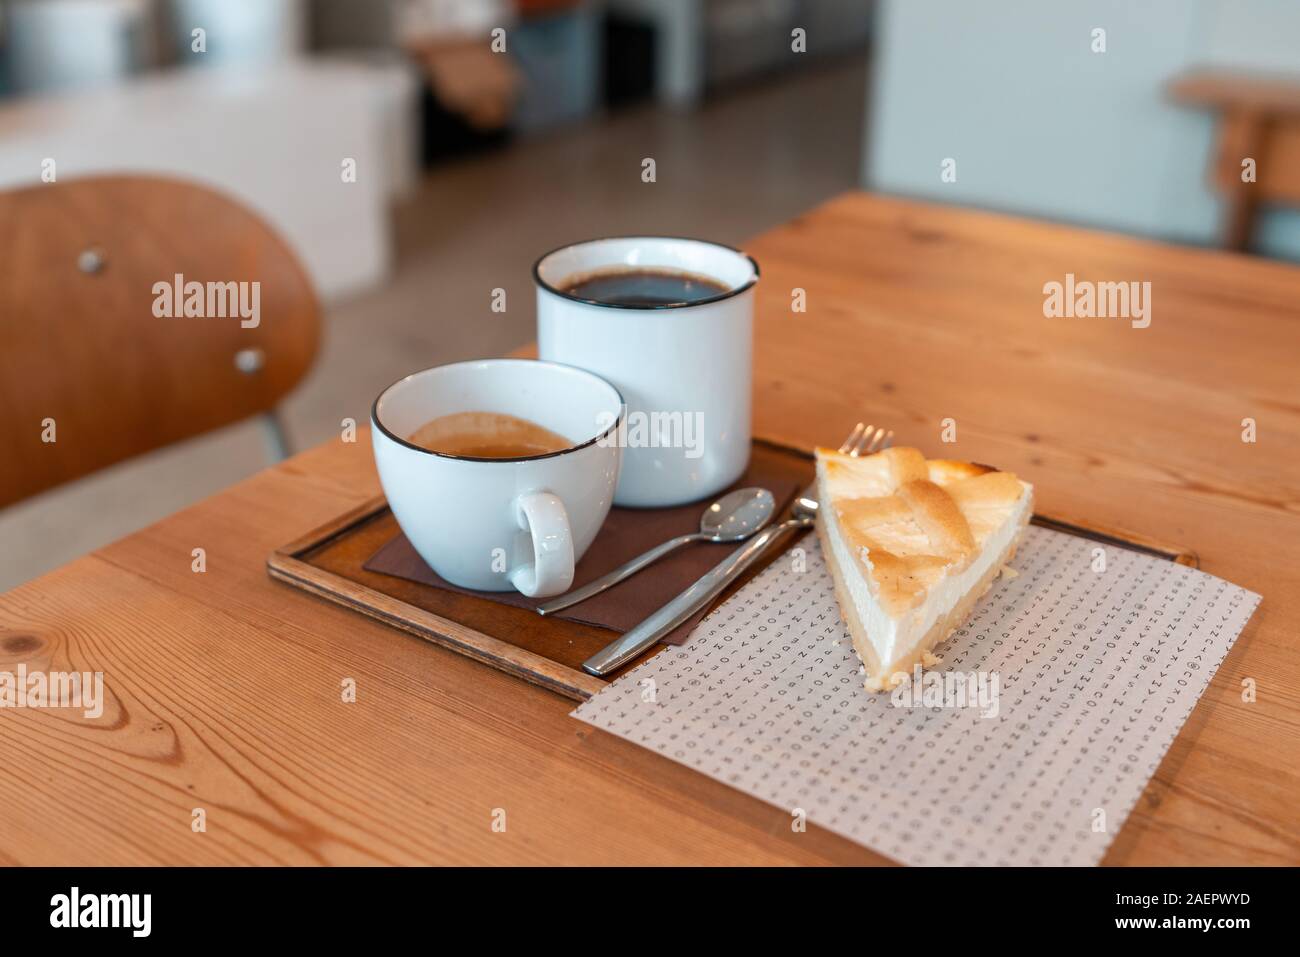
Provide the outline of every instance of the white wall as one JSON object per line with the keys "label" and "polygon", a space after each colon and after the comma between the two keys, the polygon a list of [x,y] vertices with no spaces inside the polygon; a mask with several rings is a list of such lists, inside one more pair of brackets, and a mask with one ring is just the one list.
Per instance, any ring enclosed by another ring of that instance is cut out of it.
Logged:
{"label": "white wall", "polygon": [[[864,175],[866,186],[892,193],[1015,212],[1187,242],[1214,244],[1220,204],[1207,184],[1215,124],[1210,115],[1171,104],[1163,90],[1170,77],[1202,65],[1300,74],[1300,3],[1295,0],[1007,0],[882,0],[877,24]],[[1258,231],[1261,251],[1300,260],[1300,212],[1278,211],[1267,214]],[[941,183],[940,164],[947,156],[957,160],[957,182]],[[1091,52],[1091,30],[1106,29],[1107,53]]]}

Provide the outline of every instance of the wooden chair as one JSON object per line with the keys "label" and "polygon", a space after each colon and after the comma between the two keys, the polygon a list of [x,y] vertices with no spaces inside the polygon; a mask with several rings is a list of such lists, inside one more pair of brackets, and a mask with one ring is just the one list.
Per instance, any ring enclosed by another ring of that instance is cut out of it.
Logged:
{"label": "wooden chair", "polygon": [[[270,434],[284,447],[273,408],[309,369],[319,343],[319,308],[308,278],[290,250],[258,217],[228,197],[194,184],[157,177],[113,176],[81,179],[0,192],[0,507],[135,455],[259,414],[266,417]],[[259,283],[259,319],[184,316],[162,318],[161,283],[174,287],[178,274],[187,282],[223,284],[203,299],[205,311],[217,312],[239,282]]]}
{"label": "wooden chair", "polygon": [[[1199,71],[1175,79],[1168,89],[1175,102],[1211,110],[1219,114],[1218,142],[1210,173],[1212,184],[1223,194],[1225,205],[1221,239],[1223,247],[1244,252],[1250,248],[1258,208],[1268,204],[1300,206],[1300,76],[1286,77]],[[1243,180],[1243,160],[1255,159],[1255,181]]]}

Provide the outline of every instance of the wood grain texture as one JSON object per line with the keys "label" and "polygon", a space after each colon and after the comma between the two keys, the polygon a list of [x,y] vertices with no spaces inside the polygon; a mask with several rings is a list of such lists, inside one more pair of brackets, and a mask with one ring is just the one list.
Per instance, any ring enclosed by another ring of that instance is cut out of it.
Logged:
{"label": "wood grain texture", "polygon": [[[267,561],[268,572],[276,579],[349,608],[573,700],[584,701],[604,688],[605,682],[584,673],[573,663],[562,663],[555,654],[531,650],[526,644],[512,640],[516,633],[502,618],[549,630],[549,644],[558,648],[568,623],[542,618],[529,610],[509,607],[367,571],[363,563],[400,531],[385,498],[381,496],[327,524],[307,542],[276,550]],[[473,627],[451,609],[439,615],[414,598],[420,591],[440,604],[476,607],[490,623]],[[328,555],[333,561],[323,561],[320,555]]]}
{"label": "wood grain texture", "polygon": [[[7,462],[0,474],[0,507],[124,459],[270,409],[303,377],[316,354],[320,313],[308,279],[290,250],[258,217],[234,201],[200,185],[151,177],[107,176],[75,180],[0,192],[0,395],[0,440]],[[187,282],[260,283],[258,323],[244,328],[240,316],[162,318],[154,314],[155,282],[174,284],[177,273]],[[245,349],[261,350],[262,367],[251,374],[236,368],[235,355]],[[92,249],[100,255],[103,267],[90,273],[79,268],[79,256]],[[54,420],[56,442],[46,442],[43,422]]]}
{"label": "wood grain texture", "polygon": [[[32,662],[105,671],[111,705],[97,722],[59,711],[0,711],[0,761],[22,773],[0,776],[0,857],[19,863],[443,862],[448,863],[875,863],[882,858],[818,828],[792,834],[789,815],[568,717],[570,701],[268,579],[263,562],[272,550],[379,494],[365,434],[355,443],[327,443],[0,598],[0,667]],[[1205,570],[1262,593],[1263,601],[1107,855],[1112,864],[1300,864],[1300,659],[1294,628],[1300,613],[1300,415],[1293,358],[1300,353],[1300,272],[1273,263],[854,193],[749,244],[759,263],[755,431],[800,447],[840,437],[858,417],[885,421],[927,452],[996,463],[1034,481],[1040,508],[1194,547]],[[1154,314],[1147,330],[1109,319],[1044,319],[1042,285],[1069,272],[1083,279],[1152,281]],[[1259,442],[1240,442],[1242,417],[1258,419]],[[809,312],[790,313],[791,288],[806,288]],[[940,421],[956,419],[958,443],[939,444]],[[207,833],[190,831],[192,808],[207,808]],[[207,549],[207,573],[191,572],[191,549]],[[357,702],[340,701],[340,681],[356,679]],[[493,808],[507,812],[506,833],[491,831]],[[1258,700],[1242,702],[1242,679],[1257,682]]]}

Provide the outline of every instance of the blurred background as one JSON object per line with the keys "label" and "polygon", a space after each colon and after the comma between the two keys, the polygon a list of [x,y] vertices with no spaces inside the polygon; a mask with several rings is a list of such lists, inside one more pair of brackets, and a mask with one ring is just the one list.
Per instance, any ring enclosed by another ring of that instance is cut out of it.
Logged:
{"label": "blurred background", "polygon": [[[365,424],[374,395],[398,376],[433,364],[506,352],[533,340],[532,262],[544,251],[574,240],[618,233],[686,234],[736,245],[847,189],[863,188],[1300,261],[1300,86],[1300,4],[1290,0],[993,0],[978,4],[955,0],[0,0],[0,261],[0,370],[7,369],[6,415],[14,435],[22,369],[69,367],[56,352],[80,330],[135,323],[150,337],[148,283],[116,300],[103,292],[122,275],[171,278],[167,246],[219,263],[268,262],[281,254],[306,280],[280,308],[295,315],[296,343],[269,338],[250,349],[219,335],[182,360],[163,343],[152,358],[219,408],[115,446],[35,480],[14,480],[0,502],[0,589],[11,587],[246,477],[281,455],[338,436],[345,418]],[[32,194],[108,173],[171,179],[212,189],[252,214],[246,219],[195,206],[161,185],[115,199],[110,229],[93,203],[109,184],[47,210]],[[55,294],[70,289],[57,314],[64,340],[22,338]],[[57,231],[76,253],[46,266],[38,239]],[[1242,155],[1258,158],[1263,189],[1243,191]],[[120,337],[95,344],[100,357],[147,348]],[[134,428],[125,412],[99,430],[111,438]],[[74,298],[85,275],[104,283],[90,300]],[[940,176],[945,160],[955,159],[956,179]],[[654,159],[654,182],[643,180],[644,160]]]}

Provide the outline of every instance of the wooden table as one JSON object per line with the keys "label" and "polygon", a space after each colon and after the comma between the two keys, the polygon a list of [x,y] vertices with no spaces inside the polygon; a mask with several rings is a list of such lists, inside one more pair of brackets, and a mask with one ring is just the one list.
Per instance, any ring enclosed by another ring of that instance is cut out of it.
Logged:
{"label": "wooden table", "polygon": [[[570,702],[267,579],[266,554],[378,492],[367,436],[353,444],[331,442],[0,597],[0,666],[105,671],[110,703],[98,721],[60,710],[0,712],[0,861],[30,864],[494,862],[761,864],[882,861],[877,855],[817,828],[792,834],[788,814],[569,718]],[[1195,548],[1206,570],[1262,593],[1265,598],[1117,839],[1107,861],[1122,864],[1300,863],[1297,797],[1300,792],[1300,474],[1300,271],[1277,264],[978,213],[856,194],[844,196],[750,244],[762,266],[756,364],[756,431],[803,445],[838,439],[859,416],[893,425],[906,439],[932,451],[1001,464],[1034,481],[1042,509],[1116,525]],[[1042,286],[1070,272],[1079,279],[1151,281],[1154,311],[1149,329],[1113,319],[1045,319]],[[956,420],[958,444],[938,444],[942,419]],[[808,313],[791,313],[792,288],[806,289]],[[1257,420],[1258,442],[1241,441],[1243,418]],[[357,702],[341,702],[341,682],[355,679]],[[196,547],[206,549],[207,572],[191,571]],[[192,830],[192,809],[205,809],[206,832]],[[506,832],[492,830],[495,808],[506,810]],[[1243,679],[1254,679],[1257,700],[1243,702]]]}

